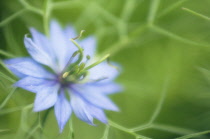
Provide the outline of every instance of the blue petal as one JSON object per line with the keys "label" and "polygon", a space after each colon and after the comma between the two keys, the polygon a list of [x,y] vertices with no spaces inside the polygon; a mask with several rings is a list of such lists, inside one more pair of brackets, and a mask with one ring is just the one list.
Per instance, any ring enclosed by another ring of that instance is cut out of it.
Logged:
{"label": "blue petal", "polygon": [[105,94],[109,95],[107,94],[112,94],[120,92],[123,90],[123,87],[120,85],[116,83],[112,82],[108,83],[91,83],[87,84],[90,86],[88,87],[91,87],[96,90],[96,91],[101,93]]}
{"label": "blue petal", "polygon": [[105,109],[115,111],[119,111],[118,107],[106,96],[104,95],[106,94],[98,93],[94,88],[87,86],[89,85],[84,86],[86,85],[72,85],[72,90],[76,93],[77,93],[86,100],[90,103],[94,105],[103,109]]}
{"label": "blue petal", "polygon": [[56,101],[57,101],[58,95],[59,86],[58,85],[54,85],[52,86],[48,86],[44,87],[38,92],[37,93],[35,100],[34,107],[34,111],[36,112],[40,111],[45,110],[55,105]]}
{"label": "blue petal", "polygon": [[46,53],[54,60],[55,60],[55,56],[53,52],[53,50],[51,46],[51,44],[49,40],[46,36],[35,29],[34,28],[30,28],[30,31],[32,35],[32,38],[35,44]]}
{"label": "blue petal", "polygon": [[[78,36],[78,33],[77,35],[74,29],[71,25],[69,25],[64,29],[64,33],[68,44],[68,47],[66,51],[68,52],[66,58],[65,63],[69,63],[68,62],[70,58],[70,55],[71,57],[73,53],[78,50],[76,46],[70,41],[70,38],[76,38],[74,37]],[[76,61],[78,58],[78,56],[74,57],[74,59],[70,62],[72,63],[76,62]]]}
{"label": "blue petal", "polygon": [[83,99],[78,96],[77,94],[73,93],[71,93],[71,100],[70,102],[73,110],[76,116],[81,120],[88,123],[89,124],[93,125],[93,118],[90,113],[89,113],[86,105]]}
{"label": "blue petal", "polygon": [[[66,65],[68,61],[74,52],[78,50],[77,49],[72,43],[69,38],[73,36],[67,36],[68,34],[71,35],[70,30],[66,30],[64,31],[61,27],[58,22],[54,21],[51,21],[50,30],[50,40],[52,43],[52,47],[57,58],[59,66],[59,69],[62,70]],[[73,29],[71,28],[66,28],[69,29]],[[74,32],[74,30],[71,31]]]}
{"label": "blue petal", "polygon": [[77,35],[74,29],[71,25],[68,25],[64,30],[65,37],[69,40],[71,38],[75,38]]}
{"label": "blue petal", "polygon": [[[96,47],[96,40],[93,36],[89,36],[91,37],[86,38],[83,40],[79,42],[79,44],[84,50],[84,56],[89,55],[92,59],[95,55]],[[84,58],[83,62],[87,59],[85,58]]]}
{"label": "blue petal", "polygon": [[54,108],[55,110],[56,119],[57,119],[60,131],[61,133],[63,130],[63,129],[71,115],[72,111],[70,104],[70,102],[68,102],[68,101],[65,97],[65,96],[64,92],[60,92],[59,96]]}
{"label": "blue petal", "polygon": [[50,67],[56,71],[57,71],[55,63],[53,60],[53,58],[48,54],[50,53],[45,52],[42,47],[36,45],[31,39],[32,38],[28,38],[27,35],[26,35],[24,39],[24,43],[26,48],[27,48],[27,50],[29,53],[33,58],[33,59],[42,64],[46,65]]}
{"label": "blue petal", "polygon": [[86,104],[87,106],[87,108],[89,112],[93,117],[106,124],[108,123],[105,113],[103,112],[104,111],[90,104]]}
{"label": "blue petal", "polygon": [[36,93],[42,89],[43,87],[48,86],[51,84],[52,84],[56,81],[50,80],[49,80],[38,78],[27,76],[29,77],[26,77],[20,80],[14,84],[15,86],[20,87],[26,90]]}
{"label": "blue petal", "polygon": [[54,79],[54,75],[53,75],[47,71],[39,64],[33,60],[29,58],[16,58],[14,59],[10,59],[5,61],[6,65],[14,74],[18,75],[22,75],[22,77],[27,76],[29,76],[41,78],[45,78]]}
{"label": "blue petal", "polygon": [[12,68],[11,69],[9,65],[15,64],[18,63],[25,61],[34,61],[30,58],[26,57],[21,57],[21,58],[7,59],[3,61],[7,67],[8,68],[14,73],[17,77],[22,78],[26,76],[25,74],[19,72],[17,69]]}
{"label": "blue petal", "polygon": [[103,83],[108,82],[113,80],[118,76],[119,72],[117,69],[107,64],[107,62],[103,62],[98,65],[94,67],[89,70],[90,76],[88,77],[92,80],[96,80],[104,78],[107,78],[105,79],[100,81],[100,83]]}

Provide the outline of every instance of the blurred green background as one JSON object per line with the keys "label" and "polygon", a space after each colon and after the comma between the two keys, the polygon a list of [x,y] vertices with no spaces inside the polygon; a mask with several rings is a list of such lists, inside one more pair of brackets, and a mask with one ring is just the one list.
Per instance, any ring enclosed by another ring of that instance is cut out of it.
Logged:
{"label": "blurred green background", "polygon": [[[47,28],[43,27],[52,19],[56,19],[64,26],[70,24],[74,26],[78,32],[83,29],[86,31],[83,37],[90,35],[94,35],[97,39],[98,43],[98,54],[102,54],[111,53],[111,60],[119,63],[123,67],[123,71],[116,81],[124,86],[125,90],[121,93],[110,96],[115,103],[121,108],[121,112],[106,112],[110,121],[110,125],[104,125],[96,121],[97,127],[91,126],[79,120],[74,116],[72,117],[74,133],[74,139],[128,139],[147,138],[162,139],[185,138],[206,139],[210,138],[210,104],[210,19],[205,16],[210,16],[210,0],[102,0],[0,0],[0,56],[1,60],[0,67],[0,139],[71,139],[70,129],[68,123],[63,133],[60,135],[53,111],[50,112],[44,123],[44,125],[40,126],[47,112],[36,113],[32,111],[32,105],[35,95],[19,88],[12,87],[12,85],[18,79],[7,70],[2,62],[3,59],[14,57],[20,57],[28,55],[23,44],[23,36],[29,32],[27,27],[34,27],[42,32],[46,32]],[[196,13],[191,12],[188,9],[195,11]]]}

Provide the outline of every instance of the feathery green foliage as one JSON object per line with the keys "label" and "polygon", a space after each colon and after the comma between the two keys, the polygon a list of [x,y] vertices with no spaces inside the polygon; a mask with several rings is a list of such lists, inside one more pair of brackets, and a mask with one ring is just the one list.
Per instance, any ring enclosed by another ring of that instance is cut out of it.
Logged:
{"label": "feathery green foliage", "polygon": [[[210,138],[209,132],[210,128],[210,62],[210,13],[209,8],[210,2],[206,0],[199,1],[193,0],[86,0],[8,0],[0,2],[0,10],[1,14],[0,27],[0,56],[1,60],[0,67],[0,136],[1,139],[13,138],[28,139],[67,139],[148,139],[152,138],[157,139],[169,139],[173,138],[182,139],[194,138],[205,139]],[[11,86],[17,79],[8,70],[2,61],[3,59],[28,55],[23,44],[23,36],[29,32],[27,28],[32,26],[36,28],[47,35],[49,23],[50,19],[58,19],[63,25],[72,24],[79,31],[84,29],[87,32],[83,36],[92,34],[98,39],[98,53],[102,56],[107,53],[111,53],[111,59],[121,64],[123,69],[121,76],[116,80],[123,85],[125,89],[123,93],[111,96],[120,108],[121,112],[117,113],[113,112],[107,112],[109,119],[109,125],[98,124],[98,126],[94,127],[80,121],[73,116],[63,134],[59,134],[53,111],[45,111],[38,113],[32,112],[34,94]]]}

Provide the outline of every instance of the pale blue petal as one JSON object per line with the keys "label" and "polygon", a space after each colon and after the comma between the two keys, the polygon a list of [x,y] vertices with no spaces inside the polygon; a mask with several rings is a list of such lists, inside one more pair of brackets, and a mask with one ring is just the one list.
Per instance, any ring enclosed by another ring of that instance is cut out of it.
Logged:
{"label": "pale blue petal", "polygon": [[107,94],[107,95],[110,94],[118,93],[122,91],[123,91],[123,87],[122,86],[118,84],[113,82],[105,83],[99,83],[95,82],[97,83],[88,83],[89,87],[91,87],[96,90],[96,91],[100,93]]}
{"label": "pale blue petal", "polygon": [[70,102],[68,102],[68,101],[65,97],[65,96],[64,92],[60,92],[59,96],[54,108],[57,121],[59,126],[60,132],[62,132],[64,127],[66,124],[71,115],[72,111],[70,104]]}
{"label": "pale blue petal", "polygon": [[70,102],[73,110],[76,116],[81,120],[88,123],[89,124],[93,125],[93,118],[90,113],[89,113],[86,105],[84,101],[84,100],[81,99],[80,96],[76,95],[78,94],[72,93],[71,94],[71,100]]}
{"label": "pale blue petal", "polygon": [[107,110],[118,111],[119,111],[118,107],[106,96],[105,95],[94,92],[83,92],[88,94],[82,94],[82,95],[84,98],[85,99],[90,103],[94,105]]}
{"label": "pale blue petal", "polygon": [[78,35],[74,29],[71,25],[69,25],[64,29],[64,33],[66,37],[66,39],[70,40],[68,39],[72,38],[75,38],[77,35],[78,37]]}
{"label": "pale blue petal", "polygon": [[47,54],[54,60],[55,60],[55,58],[52,47],[51,46],[51,42],[50,44],[49,38],[46,37],[46,36],[35,29],[34,28],[30,28],[30,30],[32,37],[33,42],[41,49]]}
{"label": "pale blue petal", "polygon": [[22,78],[26,76],[25,74],[19,72],[18,69],[12,68],[8,65],[10,65],[18,63],[25,61],[33,61],[33,59],[26,57],[21,57],[19,58],[7,59],[3,61],[7,67],[8,68],[13,72],[11,73],[14,73],[17,77]]}
{"label": "pale blue petal", "polygon": [[55,104],[57,100],[58,96],[59,85],[53,85],[51,86],[43,87],[43,89],[42,89],[38,92],[37,92],[34,104],[34,111],[36,112],[40,111],[45,110],[55,105]]}
{"label": "pale blue petal", "polygon": [[[70,40],[71,38],[75,38],[75,37],[79,35],[77,34],[76,33],[76,32],[72,26],[70,25],[68,25],[64,30],[64,34],[67,41],[67,47],[66,51],[69,52],[65,54],[68,54],[64,57],[66,57],[65,59],[65,63],[68,63],[69,60],[72,55],[75,51],[78,51],[78,49]],[[77,62],[75,61],[79,58],[78,57],[77,55],[76,58],[75,56],[71,62],[72,63]],[[66,64],[65,65],[66,67]]]}
{"label": "pale blue petal", "polygon": [[99,93],[94,88],[83,85],[82,86],[78,85],[72,85],[71,89],[76,93],[77,93],[87,101],[92,104],[103,109],[111,110],[113,111],[117,111],[119,110],[117,106],[108,98],[105,94]]}
{"label": "pale blue petal", "polygon": [[33,59],[42,64],[46,65],[50,67],[54,70],[57,71],[57,69],[54,69],[57,67],[55,62],[54,62],[52,57],[50,57],[50,55],[42,49],[42,47],[36,45],[31,39],[32,38],[28,38],[27,35],[26,35],[24,39],[24,43],[26,48],[27,48],[27,50],[29,53],[33,58]]}
{"label": "pale blue petal", "polygon": [[[91,36],[89,37],[88,37],[83,40],[79,42],[79,44],[84,50],[84,56],[86,57],[88,55],[92,58],[94,58],[96,50],[96,41],[95,37]],[[85,58],[84,60],[86,60]]]}
{"label": "pale blue petal", "polygon": [[72,36],[67,36],[67,34],[71,34],[66,29],[66,33],[59,24],[59,23],[53,20],[52,22],[51,20],[50,31],[50,40],[52,44],[52,48],[53,48],[58,61],[60,71],[61,70],[66,66],[66,65],[73,53],[77,50],[75,46],[74,47],[71,41],[70,42],[70,37]]}
{"label": "pale blue petal", "polygon": [[93,117],[106,124],[108,123],[105,113],[103,112],[104,111],[90,104],[87,104],[87,108],[89,112]]}
{"label": "pale blue petal", "polygon": [[98,82],[103,83],[108,82],[113,80],[118,76],[119,72],[117,69],[107,64],[107,62],[103,62],[94,67],[89,70],[90,75],[89,76],[90,80],[98,80],[104,78],[106,79],[100,81]]}
{"label": "pale blue petal", "polygon": [[42,66],[33,60],[29,58],[16,58],[14,59],[6,60],[5,62],[7,67],[13,72],[16,73],[14,74],[21,73],[23,75],[35,77],[40,78],[44,78],[53,79],[55,78],[54,75],[45,70]]}
{"label": "pale blue petal", "polygon": [[26,77],[20,80],[13,85],[19,87],[20,87],[26,90],[36,93],[42,89],[43,87],[48,86],[51,84],[55,83],[55,81],[51,80],[47,80],[45,79],[32,77],[28,76],[29,77]]}

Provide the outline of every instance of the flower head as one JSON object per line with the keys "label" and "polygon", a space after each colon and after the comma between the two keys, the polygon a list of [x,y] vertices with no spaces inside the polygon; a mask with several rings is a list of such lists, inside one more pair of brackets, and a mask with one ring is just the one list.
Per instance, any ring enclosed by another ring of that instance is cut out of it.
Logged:
{"label": "flower head", "polygon": [[118,75],[118,71],[102,60],[106,58],[99,59],[95,56],[96,44],[96,40],[91,36],[79,42],[82,48],[72,39],[73,43],[69,42],[69,38],[74,38],[76,34],[73,28],[69,26],[64,29],[63,30],[56,21],[52,21],[50,27],[50,36],[47,37],[33,28],[30,29],[32,39],[26,35],[24,39],[24,43],[27,50],[31,57],[24,57],[5,60],[7,67],[16,75],[21,79],[15,83],[15,86],[20,87],[26,90],[36,93],[36,96],[34,104],[34,111],[37,112],[54,107],[55,115],[61,132],[73,112],[81,120],[93,125],[93,119],[95,118],[104,123],[107,123],[107,119],[103,110],[107,110],[118,111],[117,107],[106,95],[121,91],[121,87],[113,81]]}

